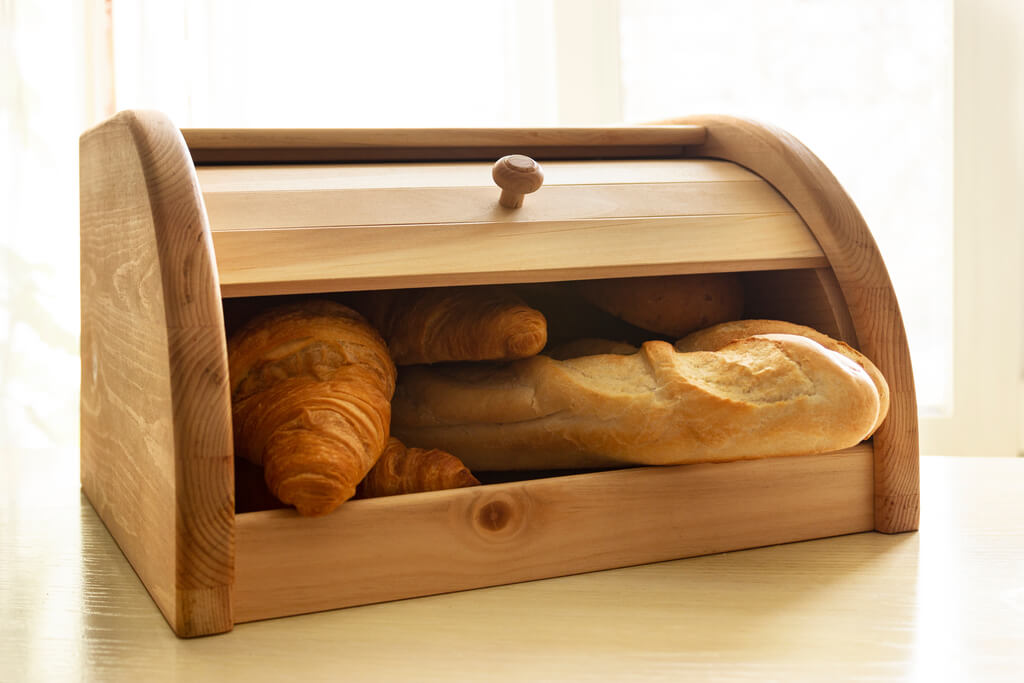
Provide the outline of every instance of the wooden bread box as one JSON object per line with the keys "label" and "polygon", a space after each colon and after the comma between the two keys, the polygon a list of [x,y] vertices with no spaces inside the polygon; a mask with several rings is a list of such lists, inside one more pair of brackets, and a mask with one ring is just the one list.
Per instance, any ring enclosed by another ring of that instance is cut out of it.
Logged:
{"label": "wooden bread box", "polygon": [[[901,532],[915,529],[918,521],[918,444],[915,394],[903,323],[887,271],[861,214],[826,167],[796,139],[772,127],[724,116],[693,117],[654,125],[587,128],[316,130],[180,130],[160,113],[127,110],[83,134],[81,141],[81,474],[83,490],[178,636],[214,634],[248,621],[864,531]],[[891,385],[890,414],[871,440],[838,453],[708,464],[632,468],[500,482],[462,489],[349,501],[328,516],[303,519],[290,508],[236,513],[225,321],[235,306],[264,307],[284,295],[435,286],[534,283],[712,272],[741,272],[747,297],[745,317],[775,318],[808,325],[858,348],[877,364]],[[491,173],[495,160],[508,154],[526,154],[544,165],[545,184],[514,209],[501,204]]]}

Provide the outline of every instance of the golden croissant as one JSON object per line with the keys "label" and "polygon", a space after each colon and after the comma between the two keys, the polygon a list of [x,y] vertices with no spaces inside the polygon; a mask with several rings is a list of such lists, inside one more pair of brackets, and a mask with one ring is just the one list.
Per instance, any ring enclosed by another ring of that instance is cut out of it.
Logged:
{"label": "golden croissant", "polygon": [[342,305],[324,300],[308,300],[274,309],[249,322],[229,339],[228,348],[236,455],[263,466],[266,483],[276,498],[297,508],[301,514],[313,516],[327,513],[354,495],[356,487],[381,455],[389,437],[390,403],[395,387],[396,371],[383,340],[361,315]]}
{"label": "golden croissant", "polygon": [[365,315],[383,335],[396,364],[401,365],[458,361],[507,360],[527,357],[538,354],[547,342],[547,323],[542,313],[530,307],[517,295],[505,288],[452,287],[442,288],[369,292],[352,296],[352,305]]}
{"label": "golden croissant", "polygon": [[392,437],[380,458],[357,489],[357,498],[367,498],[474,486],[480,483],[457,457],[437,449],[406,448],[402,442]]}

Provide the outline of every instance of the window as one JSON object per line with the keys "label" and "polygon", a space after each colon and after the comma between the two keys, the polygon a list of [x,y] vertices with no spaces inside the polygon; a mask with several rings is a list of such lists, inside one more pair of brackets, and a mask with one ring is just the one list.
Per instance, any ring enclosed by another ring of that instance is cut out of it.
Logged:
{"label": "window", "polygon": [[[1015,452],[1020,368],[1024,365],[1021,262],[1024,257],[1019,189],[1024,183],[1021,122],[1024,109],[1024,6],[1014,0],[974,3],[967,0],[723,0],[713,4],[686,0],[524,0],[344,3],[297,0],[286,7],[264,0],[180,0],[132,2],[113,0],[107,26],[93,7],[59,19],[36,6],[15,24],[10,49],[28,55],[31,35],[70,36],[57,41],[72,64],[85,51],[83,109],[112,102],[106,109],[157,108],[183,126],[497,126],[636,122],[697,113],[726,113],[766,120],[790,131],[822,158],[864,212],[890,270],[910,340],[922,419],[923,452]],[[59,79],[25,70],[40,60],[14,60],[21,94],[34,92],[46,78],[66,92]],[[68,26],[80,20],[89,38],[82,43]],[[65,116],[65,128],[76,128],[81,118]],[[30,239],[7,234],[5,246]],[[73,174],[73,159],[58,168]]]}

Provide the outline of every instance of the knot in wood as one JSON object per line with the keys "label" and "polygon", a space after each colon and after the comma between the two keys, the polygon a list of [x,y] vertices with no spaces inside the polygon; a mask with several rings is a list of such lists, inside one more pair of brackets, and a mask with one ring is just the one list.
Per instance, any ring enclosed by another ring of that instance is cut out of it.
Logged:
{"label": "knot in wood", "polygon": [[511,506],[508,502],[500,500],[495,500],[486,504],[479,509],[476,516],[476,522],[479,527],[489,531],[496,532],[505,528],[510,521],[513,515],[513,511]]}

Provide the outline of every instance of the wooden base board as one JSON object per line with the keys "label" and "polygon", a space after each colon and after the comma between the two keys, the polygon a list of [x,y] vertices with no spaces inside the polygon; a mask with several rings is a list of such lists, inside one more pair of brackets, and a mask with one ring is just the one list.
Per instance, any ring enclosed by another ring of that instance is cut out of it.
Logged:
{"label": "wooden base board", "polygon": [[241,622],[585,572],[870,530],[873,526],[872,446],[867,443],[837,453],[714,464],[635,468],[386,498],[351,501],[324,518],[306,519],[287,509],[237,514],[234,620]]}

